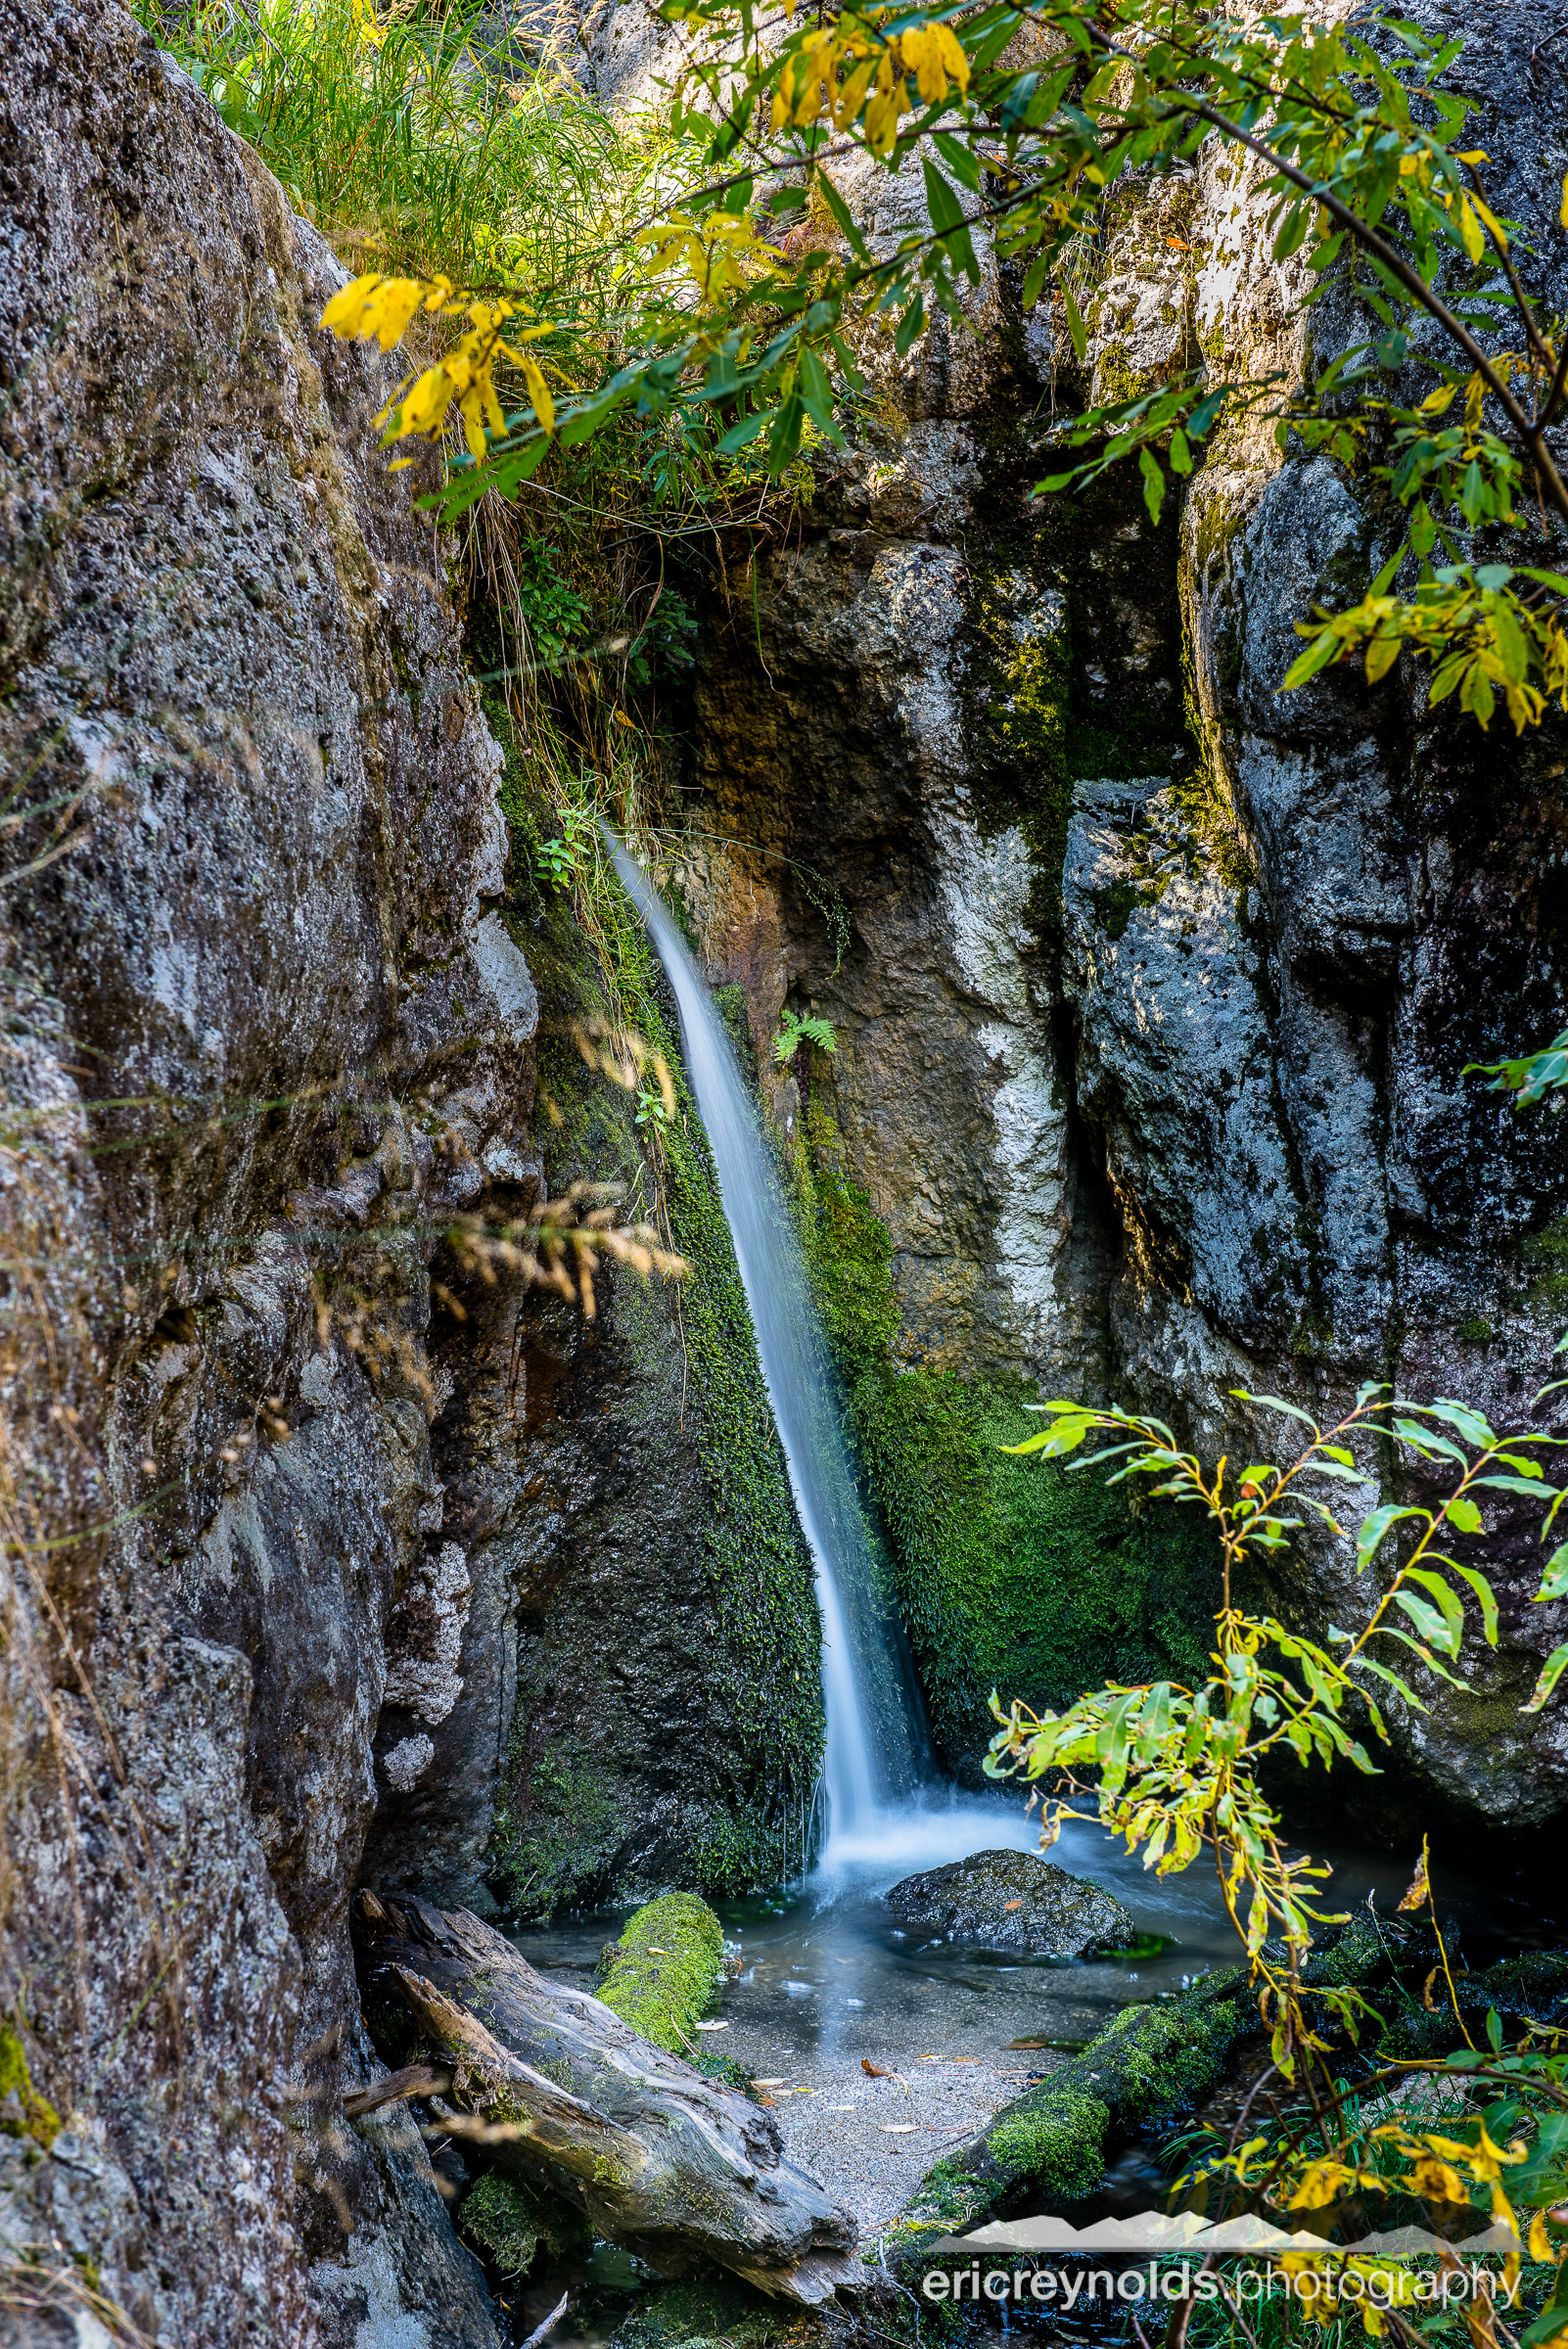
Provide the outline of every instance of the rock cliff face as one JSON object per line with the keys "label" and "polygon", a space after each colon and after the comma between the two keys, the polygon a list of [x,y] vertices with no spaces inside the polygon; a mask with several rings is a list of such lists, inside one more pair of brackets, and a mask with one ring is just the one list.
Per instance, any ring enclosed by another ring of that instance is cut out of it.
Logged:
{"label": "rock cliff face", "polygon": [[[1460,1071],[1562,1025],[1562,725],[1518,742],[1427,706],[1413,670],[1371,692],[1347,671],[1282,697],[1297,617],[1368,577],[1397,542],[1337,465],[1279,456],[1266,426],[1238,427],[1157,530],[1131,482],[1070,500],[1031,501],[1048,412],[1129,395],[1201,357],[1215,379],[1301,373],[1305,349],[1293,264],[1274,264],[1261,200],[1222,154],[1114,198],[1081,297],[1091,339],[1083,370],[1046,313],[1025,320],[1008,274],[989,267],[968,347],[942,323],[903,376],[872,350],[881,400],[848,458],[826,468],[795,543],[759,561],[757,613],[712,630],[699,690],[699,806],[686,883],[715,977],[745,985],[762,1056],[786,1006],[829,1017],[839,1048],[807,1055],[814,1137],[886,1228],[899,1312],[893,1365],[953,1372],[970,1395],[1012,1373],[1050,1393],[1110,1395],[1173,1410],[1197,1442],[1285,1443],[1278,1420],[1241,1436],[1225,1390],[1240,1385],[1334,1409],[1368,1376],[1518,1415],[1550,1370],[1568,1174],[1552,1119],[1521,1120]],[[1431,1795],[1519,1822],[1557,1811],[1568,1788],[1564,1730],[1520,1722],[1516,1708],[1562,1625],[1528,1602],[1536,1548],[1500,1510],[1490,1553],[1511,1597],[1501,1653],[1475,1658],[1483,1699],[1404,1727],[1405,1757]],[[1542,207],[1562,177],[1562,113],[1546,126],[1524,19],[1502,7],[1467,12],[1457,83],[1478,100],[1477,132],[1515,217],[1534,219],[1560,291],[1562,237]],[[1281,1596],[1318,1620],[1357,1604],[1344,1555],[1326,1535]],[[856,187],[873,236],[899,227],[901,180]],[[1364,330],[1350,303],[1316,316],[1321,346],[1341,347]],[[804,1116],[794,1076],[773,1085],[785,1129]],[[905,1602],[917,1607],[926,1571],[905,1548]]]}
{"label": "rock cliff face", "polygon": [[0,34],[34,69],[0,97],[0,988],[4,994],[4,1504],[10,1547],[0,1733],[6,1823],[0,1851],[0,2230],[64,2305],[91,2287],[158,2343],[488,2344],[498,2337],[484,2280],[450,2229],[419,2136],[395,2113],[346,2125],[342,2095],[372,2067],[345,1922],[355,1883],[424,1890],[496,1913],[495,1890],[530,1913],[675,1879],[709,1886],[775,1878],[810,1800],[821,1744],[815,1603],[706,1153],[685,1113],[663,1150],[671,1236],[701,1276],[685,1318],[674,1291],[602,1277],[595,1319],[444,1245],[455,1220],[524,1216],[548,1179],[531,1140],[539,960],[550,991],[544,1052],[552,1179],[647,1176],[632,1101],[582,1067],[572,1030],[602,1013],[586,943],[513,848],[496,795],[504,764],[462,659],[438,543],[369,430],[390,384],[383,363],[314,331],[343,270],[211,107],[109,0],[15,0]]}
{"label": "rock cliff face", "polygon": [[311,331],[339,268],[208,105],[114,8],[13,6],[0,26],[8,56],[29,61],[0,101],[6,261],[0,272],[0,630],[7,817],[4,895],[7,1531],[15,1540],[5,1635],[4,1986],[11,2112],[31,2094],[32,2133],[2,2138],[9,2243],[94,2289],[161,2342],[495,2338],[484,2281],[445,2225],[422,2144],[406,2123],[346,2129],[340,2096],[367,2065],[345,1915],[373,1816],[406,1801],[455,1729],[498,1722],[497,1641],[462,1635],[497,1606],[432,1461],[428,1264],[442,1221],[495,1190],[528,1196],[534,995],[524,960],[484,902],[502,884],[495,751],[461,665],[434,540],[368,433],[381,370]]}

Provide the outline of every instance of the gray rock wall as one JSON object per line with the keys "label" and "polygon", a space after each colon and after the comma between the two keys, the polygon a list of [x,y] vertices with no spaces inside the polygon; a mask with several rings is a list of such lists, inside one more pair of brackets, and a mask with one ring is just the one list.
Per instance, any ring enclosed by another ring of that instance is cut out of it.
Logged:
{"label": "gray rock wall", "polygon": [[436,541],[367,430],[385,389],[382,363],[321,340],[312,325],[342,272],[254,160],[116,9],[17,2],[0,15],[3,53],[27,65],[0,93],[0,617],[3,886],[6,1532],[12,1536],[0,1732],[7,1809],[0,1892],[7,2044],[65,2129],[12,2085],[0,2153],[4,2239],[67,2299],[88,2283],[159,2343],[487,2343],[497,2336],[480,2273],[450,2233],[420,2140],[405,2119],[346,2126],[341,2092],[369,2069],[345,1915],[377,1807],[387,1822],[453,1747],[467,1771],[470,1844],[483,1835],[504,1688],[504,1603],[464,1527],[447,1524],[429,1428],[440,1404],[425,1347],[435,1237],[458,1208],[529,1194],[534,996],[524,960],[485,907],[503,875],[495,751],[461,665]]}

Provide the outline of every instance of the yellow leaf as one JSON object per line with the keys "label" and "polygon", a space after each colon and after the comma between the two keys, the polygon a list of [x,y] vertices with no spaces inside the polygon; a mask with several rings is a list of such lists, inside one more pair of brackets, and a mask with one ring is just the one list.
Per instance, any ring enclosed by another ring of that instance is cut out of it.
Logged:
{"label": "yellow leaf", "polygon": [[[358,333],[358,322],[366,298],[379,282],[379,273],[370,273],[354,279],[341,290],[327,304],[320,321],[322,328],[343,339],[352,339]],[[1568,204],[1568,182],[1565,182],[1565,204]]]}
{"label": "yellow leaf", "polygon": [[1556,2258],[1555,2248],[1546,2231],[1544,2213],[1539,2210],[1533,2214],[1528,2238],[1528,2250],[1532,2260],[1545,2263],[1554,2263]]}
{"label": "yellow leaf", "polygon": [[1489,161],[1490,158],[1486,152],[1477,150],[1458,153],[1456,160],[1468,165],[1475,165]]}
{"label": "yellow leaf", "polygon": [[1565,175],[1562,192],[1562,197],[1559,216],[1561,225],[1568,230],[1568,175]]}
{"label": "yellow leaf", "polygon": [[554,409],[553,400],[540,368],[530,355],[525,354],[522,361],[522,370],[536,419],[547,435],[554,432]]}
{"label": "yellow leaf", "polygon": [[1485,236],[1468,198],[1461,198],[1459,205],[1459,229],[1463,247],[1472,262],[1479,262],[1485,253]]}
{"label": "yellow leaf", "polygon": [[[1398,1906],[1398,1913],[1414,1912],[1426,1905],[1430,1897],[1428,1866],[1429,1863],[1429,1840],[1424,1834],[1421,1853],[1411,1881]],[[1447,398],[1453,398],[1453,389],[1447,388]],[[1432,400],[1428,400],[1423,406],[1431,408]],[[1433,394],[1434,400],[1441,395]]]}
{"label": "yellow leaf", "polygon": [[833,115],[833,127],[837,132],[856,119],[868,89],[873,69],[871,61],[867,60],[855,67],[843,85]]}
{"label": "yellow leaf", "polygon": [[1369,683],[1377,683],[1391,669],[1398,658],[1401,648],[1401,640],[1398,635],[1381,634],[1373,636],[1368,643],[1365,658],[1365,672]]}
{"label": "yellow leaf", "polygon": [[941,61],[957,85],[961,93],[967,91],[970,77],[969,62],[959,42],[946,23],[939,23],[931,28],[940,48]]}

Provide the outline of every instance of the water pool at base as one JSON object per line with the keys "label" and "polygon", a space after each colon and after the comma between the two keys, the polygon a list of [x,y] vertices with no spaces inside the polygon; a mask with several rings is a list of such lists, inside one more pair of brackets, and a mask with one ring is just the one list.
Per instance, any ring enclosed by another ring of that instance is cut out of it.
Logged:
{"label": "water pool at base", "polygon": [[[730,2029],[709,2043],[749,2062],[761,2042],[777,2047],[779,2066],[849,2051],[880,2062],[920,2052],[982,2053],[1027,2037],[1077,2046],[1095,2035],[1122,2006],[1178,1991],[1203,1971],[1234,1965],[1240,1954],[1211,1866],[1160,1879],[1093,1825],[1068,1825],[1049,1858],[1076,1875],[1093,1877],[1122,1898],[1144,1938],[1132,1951],[1086,1962],[1033,1958],[899,1929],[884,1897],[900,1878],[990,1847],[1038,1851],[1038,1832],[1017,1801],[958,1797],[903,1806],[887,1815],[880,1837],[831,1846],[813,1874],[777,1895],[718,1906],[726,1933],[741,1946],[741,1971],[717,2010]],[[1539,1877],[1529,1891],[1458,1873],[1437,1860],[1440,1908],[1471,1963],[1562,1938],[1542,1909]],[[1354,1911],[1367,1901],[1390,1915],[1410,1878],[1413,1854],[1313,1842],[1308,1847],[1335,1866],[1332,1907]],[[510,1935],[532,1963],[589,1972],[625,1912]]]}

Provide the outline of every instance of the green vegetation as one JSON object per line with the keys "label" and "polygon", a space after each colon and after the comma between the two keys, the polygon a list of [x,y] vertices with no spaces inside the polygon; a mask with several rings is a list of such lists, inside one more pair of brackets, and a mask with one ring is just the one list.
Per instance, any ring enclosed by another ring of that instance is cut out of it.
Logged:
{"label": "green vegetation", "polygon": [[509,2174],[487,2171],[478,2180],[463,2200],[459,2214],[460,2231],[492,2261],[505,2280],[526,2274],[541,2246],[555,2259],[582,2255],[590,2246],[592,2230],[573,2206],[547,2189]]}
{"label": "green vegetation", "polygon": [[954,1768],[972,1759],[989,1733],[991,1690],[1033,1688],[1042,1704],[1064,1701],[1089,1682],[1158,1671],[1185,1678],[1200,1672],[1217,1585],[1215,1551],[1200,1521],[1156,1510],[1134,1519],[1125,1499],[1092,1476],[1041,1475],[1000,1450],[1033,1431],[1025,1384],[902,1364],[899,1359],[899,1308],[891,1273],[891,1244],[865,1194],[841,1173],[838,1138],[827,1111],[813,1104],[796,1173],[802,1224],[813,1285],[842,1379],[859,1459],[889,1540],[895,1585],[928,1697],[938,1745]]}
{"label": "green vegetation", "polygon": [[583,92],[558,44],[527,49],[472,0],[378,10],[363,0],[262,0],[242,12],[211,3],[178,8],[136,0],[135,13],[211,100],[229,126],[255,147],[294,200],[352,266],[474,281],[498,274],[538,288],[586,288],[623,216],[628,225],[658,151],[614,123]]}
{"label": "green vegetation", "polygon": [[13,2138],[26,2137],[44,2150],[50,2149],[63,2125],[60,2115],[34,2086],[20,2034],[11,2023],[0,2023],[0,2132]]}
{"label": "green vegetation", "polygon": [[614,2349],[777,2349],[786,2342],[810,2343],[820,2333],[817,2320],[799,2309],[766,2299],[734,2279],[715,2274],[697,2280],[659,2284],[642,2299],[615,2334]]}
{"label": "green vegetation", "polygon": [[606,1956],[596,1995],[639,2034],[672,2054],[689,2054],[696,2021],[707,2011],[722,1976],[723,1937],[719,1921],[703,1901],[685,1892],[665,1893],[635,1912]]}

